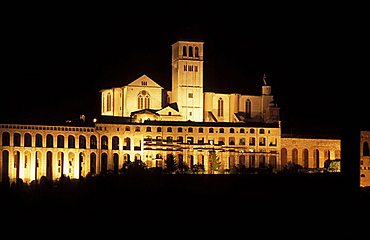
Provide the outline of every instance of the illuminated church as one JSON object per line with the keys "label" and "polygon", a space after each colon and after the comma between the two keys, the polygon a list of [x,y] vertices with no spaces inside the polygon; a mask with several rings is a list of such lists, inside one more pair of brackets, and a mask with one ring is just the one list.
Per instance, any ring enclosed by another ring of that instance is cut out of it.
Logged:
{"label": "illuminated church", "polygon": [[[260,96],[239,93],[226,94],[205,91],[203,83],[204,43],[193,41],[178,41],[172,45],[172,90],[165,89],[148,76],[144,75],[126,85],[101,90],[101,115],[94,124],[36,125],[0,124],[1,141],[0,146],[1,156],[0,172],[2,181],[21,179],[25,182],[30,182],[43,176],[56,181],[62,176],[73,178],[109,172],[118,173],[124,162],[140,160],[149,168],[166,168],[166,161],[171,160],[189,167],[189,174],[202,168],[202,173],[233,173],[235,169],[244,168],[256,173],[263,169],[268,169],[272,172],[280,172],[292,163],[306,170],[322,170],[327,161],[341,159],[340,139],[299,138],[282,134],[278,107],[274,100],[271,87],[263,76]],[[211,166],[214,156],[221,162],[216,172]]]}

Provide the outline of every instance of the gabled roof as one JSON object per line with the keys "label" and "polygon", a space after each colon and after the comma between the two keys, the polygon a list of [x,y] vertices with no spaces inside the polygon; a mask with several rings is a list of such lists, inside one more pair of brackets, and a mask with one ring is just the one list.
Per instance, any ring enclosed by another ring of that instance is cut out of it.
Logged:
{"label": "gabled roof", "polygon": [[180,113],[177,106],[177,103],[172,103],[159,110],[156,112],[160,115],[168,115],[168,112],[171,112],[173,116],[174,115],[180,115]]}
{"label": "gabled roof", "polygon": [[136,110],[138,111],[131,112],[131,116],[138,114],[143,114],[147,113],[155,115],[160,115],[156,112],[159,110],[147,109],[142,109],[140,110]]}
{"label": "gabled roof", "polygon": [[[163,88],[150,78],[144,74],[140,77],[127,85],[128,86],[144,87],[148,87],[153,88],[153,87],[158,88]],[[146,82],[146,85],[142,85],[142,82]]]}

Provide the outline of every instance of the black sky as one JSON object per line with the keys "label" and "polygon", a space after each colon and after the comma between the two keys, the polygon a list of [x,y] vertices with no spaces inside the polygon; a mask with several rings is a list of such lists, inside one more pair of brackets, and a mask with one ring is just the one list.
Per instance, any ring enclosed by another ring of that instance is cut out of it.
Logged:
{"label": "black sky", "polygon": [[289,10],[283,6],[268,6],[258,6],[219,5],[210,2],[189,10],[185,5],[167,6],[168,10],[155,5],[145,8],[122,6],[101,7],[97,6],[51,6],[45,10],[36,6],[8,9],[3,30],[3,69],[1,91],[2,110],[0,121],[9,123],[21,119],[32,120],[69,119],[81,114],[99,116],[99,89],[125,85],[145,74],[165,88],[171,90],[171,45],[178,40],[200,40],[205,42],[204,49],[204,90],[229,93],[260,94],[263,73],[267,73],[267,80],[272,86],[272,91],[280,108],[284,132],[321,132],[334,133],[356,124],[356,128],[368,125],[365,113],[368,109],[368,89],[365,85],[367,78],[368,60],[362,60],[369,52],[366,46],[366,22],[361,7],[335,6],[290,6]]}

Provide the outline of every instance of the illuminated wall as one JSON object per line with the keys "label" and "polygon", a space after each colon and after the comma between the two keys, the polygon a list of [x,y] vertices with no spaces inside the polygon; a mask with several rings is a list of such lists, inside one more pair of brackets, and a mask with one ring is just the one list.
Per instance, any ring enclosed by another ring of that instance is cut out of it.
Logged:
{"label": "illuminated wall", "polygon": [[281,137],[281,155],[282,165],[286,164],[290,162],[298,164],[305,168],[324,168],[324,164],[326,160],[330,160],[341,159],[341,144],[339,139],[325,139],[309,138],[287,137]]}
{"label": "illuminated wall", "polygon": [[360,186],[370,186],[370,136],[370,131],[361,131],[360,134]]}

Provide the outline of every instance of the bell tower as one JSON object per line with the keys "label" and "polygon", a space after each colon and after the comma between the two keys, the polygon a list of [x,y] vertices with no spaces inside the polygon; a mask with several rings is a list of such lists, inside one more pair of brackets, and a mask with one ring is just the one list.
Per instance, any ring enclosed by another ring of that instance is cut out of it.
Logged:
{"label": "bell tower", "polygon": [[178,41],[172,45],[172,101],[177,103],[181,115],[184,116],[185,120],[198,121],[203,121],[203,46],[204,42],[184,41]]}

